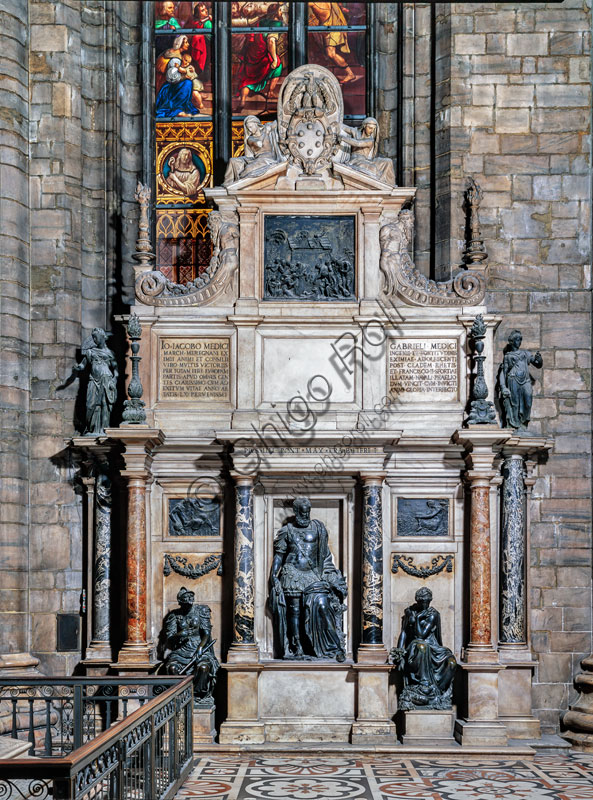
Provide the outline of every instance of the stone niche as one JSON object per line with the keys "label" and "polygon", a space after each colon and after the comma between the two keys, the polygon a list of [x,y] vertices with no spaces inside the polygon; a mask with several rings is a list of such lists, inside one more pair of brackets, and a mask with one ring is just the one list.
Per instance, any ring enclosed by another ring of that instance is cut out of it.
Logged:
{"label": "stone niche", "polygon": [[[231,159],[223,185],[205,191],[215,207],[210,216],[214,252],[209,268],[193,285],[178,286],[142,266],[137,267],[135,312],[142,323],[141,364],[149,430],[160,429],[158,445],[150,455],[148,513],[149,636],[154,640],[180,585],[190,585],[198,602],[211,604],[216,651],[227,677],[217,686],[220,743],[308,742],[395,743],[396,697],[387,653],[397,642],[403,612],[420,586],[427,586],[441,615],[443,643],[454,652],[467,679],[456,735],[461,742],[504,744],[507,721],[514,735],[534,735],[529,708],[514,713],[508,702],[498,707],[498,675],[512,660],[530,681],[529,642],[519,643],[505,663],[498,650],[498,465],[513,434],[493,424],[462,429],[472,381],[468,334],[478,313],[484,320],[484,373],[490,401],[494,389],[493,334],[500,320],[481,305],[484,294],[484,265],[461,270],[448,282],[434,283],[415,270],[407,250],[413,235],[413,187],[395,187],[391,162],[378,156],[378,126],[370,120],[357,130],[344,126],[342,94],[336,79],[320,66],[308,65],[292,72],[282,84],[276,122],[245,121],[245,155]],[[327,527],[330,551],[349,588],[344,616],[345,661],[282,659],[274,649],[274,626],[269,600],[274,537],[291,512],[286,503],[296,496],[309,497],[312,517]],[[190,498],[200,495],[207,522],[195,522]],[[518,443],[513,452],[526,454],[539,446]],[[221,505],[217,529],[213,505],[216,497]],[[218,556],[223,567],[202,572]],[[477,563],[480,585],[471,579]],[[179,505],[173,526],[169,514]]]}

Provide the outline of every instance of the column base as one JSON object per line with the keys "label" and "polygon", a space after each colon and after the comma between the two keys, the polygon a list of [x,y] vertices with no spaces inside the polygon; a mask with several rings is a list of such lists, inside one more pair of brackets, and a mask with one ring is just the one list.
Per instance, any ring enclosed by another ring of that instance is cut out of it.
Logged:
{"label": "column base", "polygon": [[456,717],[456,710],[419,710],[400,712],[404,714],[404,726],[403,745],[442,745],[446,746],[454,744],[453,730]]}
{"label": "column base", "polygon": [[97,658],[86,658],[80,662],[87,676],[96,677],[102,677],[107,675],[111,669],[113,663],[112,658],[107,658],[103,659]]}
{"label": "column base", "polygon": [[541,738],[541,724],[539,719],[530,715],[524,717],[499,715],[498,719],[507,729],[507,734],[510,739],[537,739]]}
{"label": "column base", "polygon": [[458,720],[455,722],[454,737],[461,745],[478,746],[506,747],[508,743],[508,737],[505,725],[496,720]]}
{"label": "column base", "polygon": [[373,720],[369,719],[355,721],[352,726],[351,735],[351,744],[356,745],[385,744],[394,744],[396,741],[396,731],[395,724],[392,720],[380,719]]}
{"label": "column base", "polygon": [[255,644],[232,644],[227,654],[227,663],[241,663],[256,664],[259,660],[259,647]]}
{"label": "column base", "polygon": [[200,745],[214,743],[216,735],[215,722],[215,705],[207,706],[198,704],[194,704],[193,713],[193,744],[195,753],[200,750]]}
{"label": "column base", "polygon": [[0,677],[7,677],[15,675],[20,675],[24,677],[29,677],[41,674],[37,668],[40,662],[37,658],[26,652],[21,652],[17,653],[8,653],[0,655]]}
{"label": "column base", "polygon": [[257,721],[238,720],[236,721],[226,721],[222,723],[219,736],[219,744],[263,744],[265,741],[265,736],[264,723]]}
{"label": "column base", "polygon": [[465,650],[463,660],[468,664],[497,664],[499,661],[499,655],[497,651],[490,646],[473,645],[469,645]]}
{"label": "column base", "polygon": [[388,655],[387,651],[384,645],[382,644],[363,644],[359,646],[357,654],[357,663],[361,664],[380,665],[386,664]]}
{"label": "column base", "polygon": [[569,731],[561,734],[562,738],[566,740],[575,749],[585,752],[593,752],[593,734],[580,733]]}
{"label": "column base", "polygon": [[113,661],[113,651],[110,642],[106,641],[92,641],[86,650],[84,662],[97,661]]}

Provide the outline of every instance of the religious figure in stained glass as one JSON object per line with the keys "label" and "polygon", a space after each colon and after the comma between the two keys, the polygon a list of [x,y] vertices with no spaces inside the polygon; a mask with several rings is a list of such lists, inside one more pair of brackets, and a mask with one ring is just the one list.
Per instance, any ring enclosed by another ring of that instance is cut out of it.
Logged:
{"label": "religious figure in stained glass", "polygon": [[[202,103],[200,94],[193,81],[198,78],[191,64],[190,45],[188,37],[180,34],[174,41],[172,47],[159,56],[156,66],[157,72],[164,76],[164,82],[157,94],[155,109],[156,117],[190,117],[198,114]],[[193,96],[197,92],[198,97]]]}
{"label": "religious figure in stained glass", "polygon": [[[236,74],[238,102],[238,114],[243,109],[250,94],[263,94],[268,98],[272,95],[282,73],[283,65],[279,51],[279,34],[273,31],[261,32],[253,32],[245,34],[242,48],[238,55],[239,66]],[[281,3],[268,3],[256,18],[252,19],[253,14],[258,11],[257,6],[264,4],[244,3],[241,9],[242,16],[248,20],[251,26],[263,28],[280,28],[284,25],[281,13]]]}
{"label": "religious figure in stained glass", "polygon": [[[191,54],[192,60],[200,73],[204,73],[208,59],[208,37],[204,35],[197,35],[192,37],[191,46],[192,50]],[[207,4],[203,2],[196,3],[193,13],[193,18],[190,24],[194,29],[207,30],[212,30],[213,22],[211,14]]]}
{"label": "religious figure in stained glass", "polygon": [[199,156],[188,147],[183,147],[167,159],[164,172],[165,181],[171,189],[182,194],[187,197],[193,197],[197,196],[206,176],[206,169]]}
{"label": "religious figure in stained glass", "polygon": [[[327,34],[322,32],[319,37],[323,44],[323,49],[326,59],[324,66],[337,67],[342,71],[342,75],[337,79],[343,84],[357,80],[357,76],[353,72],[345,57],[350,51],[347,32],[339,30],[328,30]],[[315,26],[325,26],[329,28],[336,26],[348,26],[347,11],[344,4],[333,2],[309,2],[309,24]]]}
{"label": "religious figure in stained glass", "polygon": [[157,30],[176,30],[182,27],[181,25],[175,16],[175,3],[170,0],[157,3],[156,13],[155,28]]}

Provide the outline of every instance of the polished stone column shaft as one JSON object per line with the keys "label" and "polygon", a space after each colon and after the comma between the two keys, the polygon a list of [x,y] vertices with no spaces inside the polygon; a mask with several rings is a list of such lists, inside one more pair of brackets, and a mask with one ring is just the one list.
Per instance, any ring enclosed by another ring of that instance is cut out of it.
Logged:
{"label": "polished stone column shaft", "polygon": [[96,476],[94,489],[95,511],[94,545],[93,550],[93,589],[92,612],[92,638],[90,648],[105,643],[109,648],[110,636],[110,622],[111,604],[110,600],[111,586],[111,517],[112,495],[111,478],[109,474],[109,462],[107,457],[98,457],[95,472]]}
{"label": "polished stone column shaft", "polygon": [[469,650],[492,650],[491,607],[490,504],[489,506],[490,482],[489,477],[469,471],[471,501],[470,528],[470,633]]}
{"label": "polished stone column shaft", "polygon": [[500,638],[501,644],[527,645],[526,594],[525,568],[526,564],[525,497],[524,470],[523,457],[519,454],[513,454],[506,457],[503,464],[502,508],[502,531],[500,585],[501,605]]}
{"label": "polished stone column shaft", "polygon": [[143,478],[128,477],[128,525],[127,558],[127,584],[126,588],[127,610],[127,638],[126,645],[143,645],[146,641],[147,622],[146,601],[146,513],[145,509],[146,497],[145,482]]}
{"label": "polished stone column shaft", "polygon": [[383,543],[382,520],[382,478],[374,477],[363,477],[363,492],[362,571],[362,645],[383,645]]}
{"label": "polished stone column shaft", "polygon": [[234,555],[234,581],[233,590],[234,604],[233,635],[233,645],[255,645],[254,625],[255,609],[253,545],[254,541],[253,514],[253,479],[249,477],[236,477],[236,513]]}
{"label": "polished stone column shaft", "polygon": [[147,565],[148,556],[147,543],[148,536],[146,511],[147,491],[152,478],[151,471],[154,450],[164,442],[164,434],[160,430],[138,425],[130,425],[114,429],[107,429],[106,434],[112,439],[121,441],[125,446],[123,454],[126,469],[121,472],[127,484],[127,503],[128,511],[126,541],[126,638],[118,656],[118,663],[112,666],[123,672],[133,671],[142,673],[154,667],[154,645],[148,638]]}

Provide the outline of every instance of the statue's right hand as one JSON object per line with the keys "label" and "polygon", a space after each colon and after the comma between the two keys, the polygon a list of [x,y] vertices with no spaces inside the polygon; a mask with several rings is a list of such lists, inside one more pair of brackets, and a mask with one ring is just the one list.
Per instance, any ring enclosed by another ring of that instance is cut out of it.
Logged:
{"label": "statue's right hand", "polygon": [[277,594],[281,594],[282,592],[282,587],[280,582],[278,578],[276,576],[273,581],[273,586],[274,590]]}
{"label": "statue's right hand", "polygon": [[510,397],[510,393],[511,394],[509,389],[505,387],[505,388],[502,389],[502,394],[503,398],[507,398]]}

